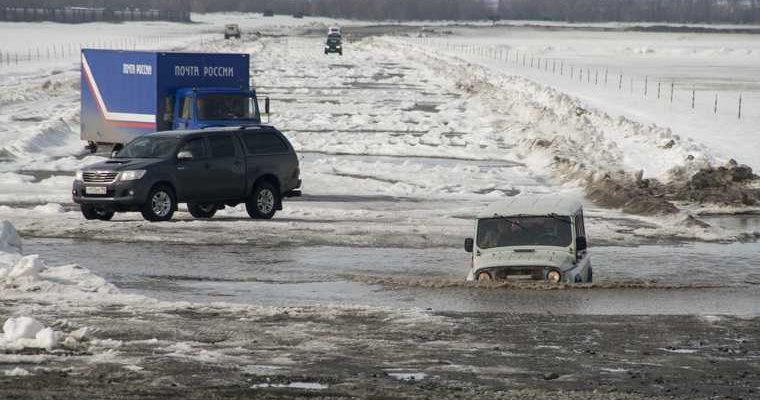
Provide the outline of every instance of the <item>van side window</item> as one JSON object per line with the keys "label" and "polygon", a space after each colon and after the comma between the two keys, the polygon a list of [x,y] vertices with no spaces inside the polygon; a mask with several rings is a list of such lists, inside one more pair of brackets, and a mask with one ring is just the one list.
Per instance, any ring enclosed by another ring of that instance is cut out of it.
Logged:
{"label": "van side window", "polygon": [[283,153],[288,152],[288,147],[282,139],[276,134],[272,132],[256,132],[252,133],[249,133],[242,135],[248,154],[260,154]]}
{"label": "van side window", "polygon": [[212,157],[216,158],[220,158],[235,157],[236,153],[235,148],[233,141],[233,137],[226,135],[215,135],[209,136],[209,140],[211,151]]}
{"label": "van side window", "polygon": [[180,117],[183,119],[191,119],[192,117],[192,109],[193,105],[191,96],[186,96],[182,99],[182,103]]}
{"label": "van side window", "polygon": [[205,144],[203,138],[196,138],[190,140],[181,147],[180,151],[190,151],[193,156],[194,160],[206,158],[207,154]]}

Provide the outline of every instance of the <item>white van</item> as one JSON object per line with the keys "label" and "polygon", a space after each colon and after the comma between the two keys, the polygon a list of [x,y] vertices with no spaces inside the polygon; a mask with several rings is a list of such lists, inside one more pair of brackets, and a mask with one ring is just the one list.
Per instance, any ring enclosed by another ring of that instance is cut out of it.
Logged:
{"label": "white van", "polygon": [[472,263],[466,280],[542,280],[550,282],[564,282],[571,283],[592,281],[592,270],[587,245],[582,206],[579,202],[559,196],[517,196],[505,202],[493,205],[477,217],[475,228],[475,238],[466,238],[465,243],[465,250],[472,253]]}

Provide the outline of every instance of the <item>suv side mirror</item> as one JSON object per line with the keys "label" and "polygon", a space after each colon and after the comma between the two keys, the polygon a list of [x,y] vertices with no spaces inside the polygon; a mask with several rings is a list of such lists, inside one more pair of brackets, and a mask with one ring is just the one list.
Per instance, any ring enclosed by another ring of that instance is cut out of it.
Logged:
{"label": "suv side mirror", "polygon": [[265,98],[265,114],[269,115],[270,113],[270,100],[268,96],[266,97]]}
{"label": "suv side mirror", "polygon": [[193,159],[193,155],[192,152],[185,150],[181,151],[177,154],[177,159],[181,161],[184,160],[191,160]]}
{"label": "suv side mirror", "polygon": [[577,252],[582,251],[587,249],[587,242],[585,237],[577,237],[576,240],[576,250]]}
{"label": "suv side mirror", "polygon": [[464,248],[466,252],[471,253],[473,250],[474,244],[474,240],[471,238],[466,238],[464,242]]}

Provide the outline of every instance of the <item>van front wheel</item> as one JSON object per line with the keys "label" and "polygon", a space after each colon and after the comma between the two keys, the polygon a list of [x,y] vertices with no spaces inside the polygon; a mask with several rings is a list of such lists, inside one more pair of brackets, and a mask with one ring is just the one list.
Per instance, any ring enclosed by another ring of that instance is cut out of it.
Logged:
{"label": "van front wheel", "polygon": [[111,220],[115,213],[114,211],[101,208],[95,207],[91,205],[81,204],[81,211],[86,220],[100,220],[107,221]]}
{"label": "van front wheel", "polygon": [[267,182],[263,182],[255,185],[251,198],[246,203],[246,209],[250,217],[254,219],[270,219],[274,216],[278,202],[278,196],[277,191],[274,186]]}
{"label": "van front wheel", "polygon": [[215,214],[218,208],[215,203],[194,203],[192,202],[187,204],[189,213],[195,218],[212,218]]}

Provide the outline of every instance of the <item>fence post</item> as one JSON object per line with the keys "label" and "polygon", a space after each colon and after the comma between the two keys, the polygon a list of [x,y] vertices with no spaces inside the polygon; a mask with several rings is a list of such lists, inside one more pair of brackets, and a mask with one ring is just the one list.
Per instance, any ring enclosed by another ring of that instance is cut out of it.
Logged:
{"label": "fence post", "polygon": [[606,88],[608,81],[608,68],[605,68],[605,71],[604,84]]}
{"label": "fence post", "polygon": [[658,82],[657,89],[657,99],[660,99],[661,95],[660,96],[661,92],[661,82]]}
{"label": "fence post", "polygon": [[718,95],[719,94],[715,93],[714,108],[714,114],[717,114],[718,106]]}
{"label": "fence post", "polygon": [[694,109],[695,107],[695,90],[693,87],[692,91],[691,108]]}
{"label": "fence post", "polygon": [[644,94],[645,99],[646,98],[648,94],[648,76],[645,76]]}
{"label": "fence post", "polygon": [[673,103],[674,93],[674,84],[675,83],[671,82],[670,100],[670,103]]}
{"label": "fence post", "polygon": [[574,75],[574,66],[571,66],[571,79],[573,79]]}
{"label": "fence post", "polygon": [[595,69],[595,86],[598,85],[598,75],[599,77],[598,69]]}
{"label": "fence post", "polygon": [[622,90],[622,82],[623,76],[621,72],[619,75],[619,80],[618,89],[619,91]]}
{"label": "fence post", "polygon": [[552,71],[553,74],[556,74],[556,60],[557,59],[553,60],[553,64]]}
{"label": "fence post", "polygon": [[564,70],[564,60],[561,60],[561,65],[560,72],[561,76],[563,76]]}
{"label": "fence post", "polygon": [[742,93],[739,94],[738,109],[738,117],[739,121],[741,119],[742,111]]}

